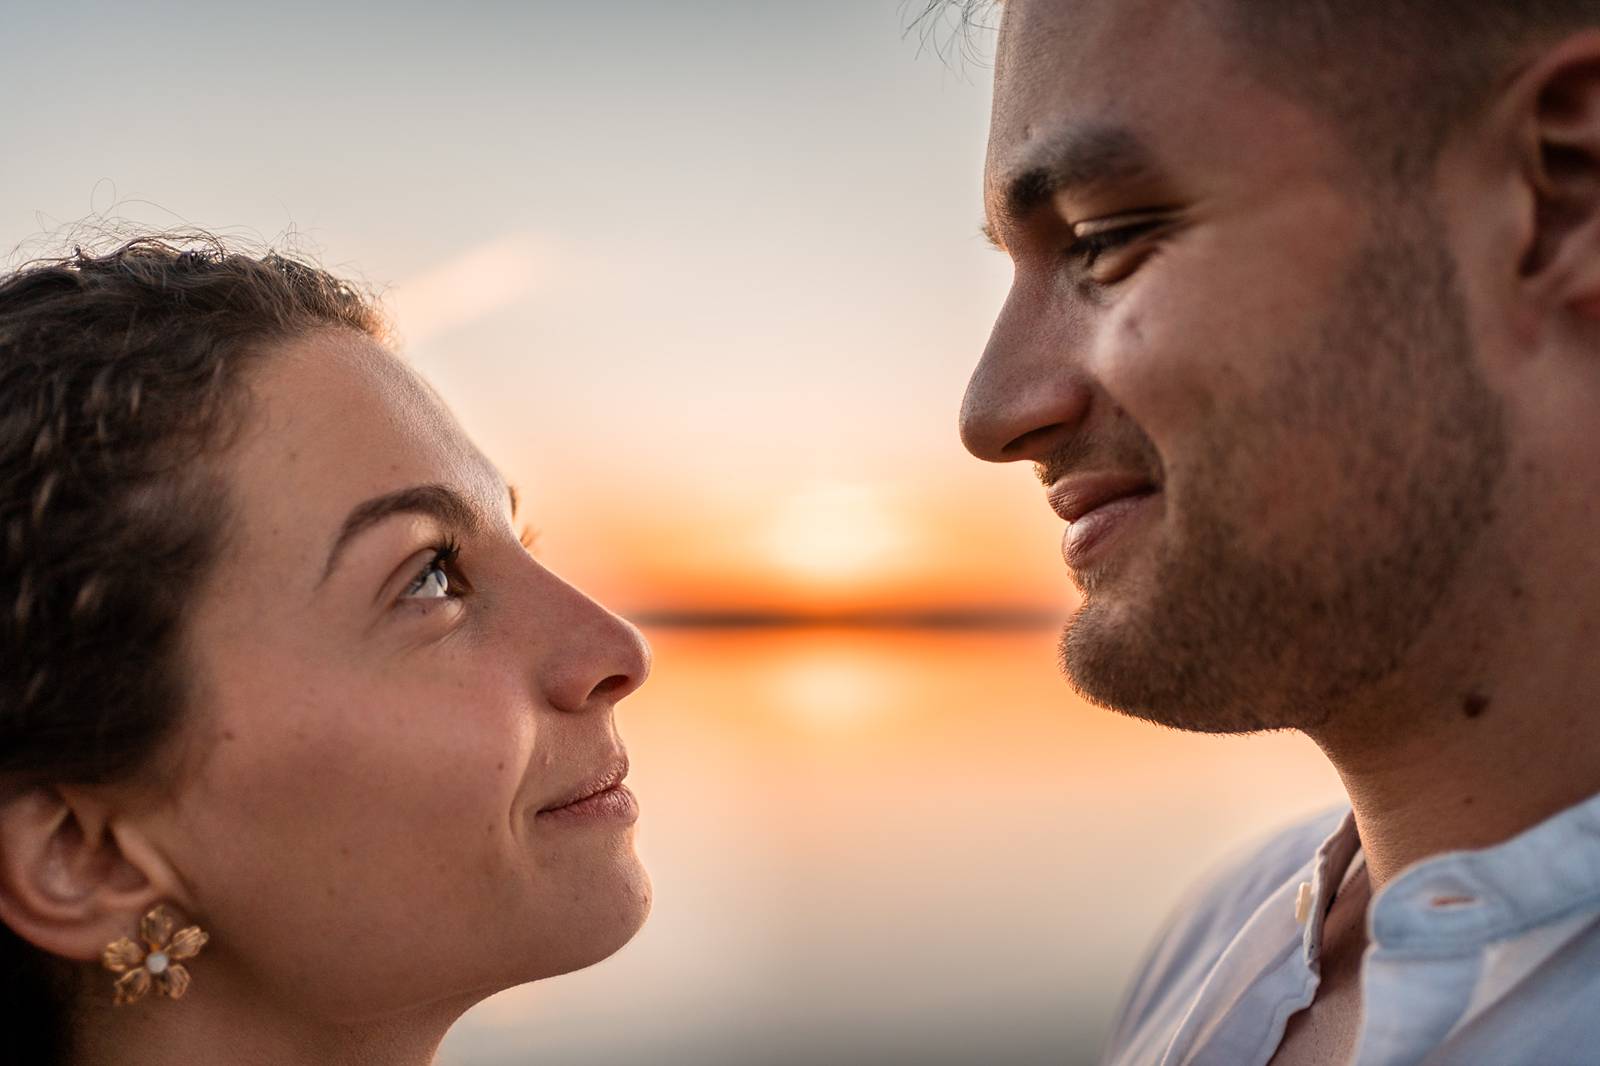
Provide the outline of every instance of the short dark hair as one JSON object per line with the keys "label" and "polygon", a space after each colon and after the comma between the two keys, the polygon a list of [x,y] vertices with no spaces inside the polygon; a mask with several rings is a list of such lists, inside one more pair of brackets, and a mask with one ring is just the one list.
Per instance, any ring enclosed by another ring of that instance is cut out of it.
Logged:
{"label": "short dark hair", "polygon": [[[228,511],[226,487],[206,461],[244,421],[247,374],[273,344],[318,330],[344,329],[381,338],[385,330],[375,304],[357,288],[301,260],[273,253],[248,255],[206,235],[140,238],[101,255],[83,252],[33,263],[0,278],[0,644],[0,799],[34,785],[98,783],[129,778],[150,767],[176,732],[187,693],[178,640],[186,609],[218,553]],[[66,1053],[70,971],[0,925],[0,1028],[20,1062],[57,1063]]]}
{"label": "short dark hair", "polygon": [[1284,91],[1332,119],[1367,171],[1403,181],[1430,175],[1450,137],[1488,104],[1494,89],[1532,51],[1580,28],[1600,25],[1600,0],[1206,0],[1223,35],[1264,83]]}
{"label": "short dark hair", "polygon": [[[1451,135],[1484,106],[1493,87],[1530,49],[1586,26],[1600,27],[1600,0],[1196,0],[1214,20],[1223,39],[1233,46],[1263,83],[1284,92],[1333,119],[1365,168],[1374,175],[1412,179],[1430,171]],[[1002,0],[916,0],[912,25],[932,34],[949,18],[966,27],[986,26]]]}

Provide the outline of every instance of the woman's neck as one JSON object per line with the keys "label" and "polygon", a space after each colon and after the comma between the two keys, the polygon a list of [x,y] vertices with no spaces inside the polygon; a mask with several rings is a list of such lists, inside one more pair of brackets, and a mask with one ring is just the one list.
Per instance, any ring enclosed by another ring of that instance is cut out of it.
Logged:
{"label": "woman's neck", "polygon": [[431,1066],[444,1035],[466,1005],[442,1005],[359,1024],[341,1024],[308,1015],[304,1009],[291,1009],[246,997],[227,996],[215,989],[210,997],[198,989],[180,1002],[152,999],[120,1008],[108,1002],[80,1009],[75,1018],[75,1045],[68,1060],[72,1066],[161,1066],[177,1062],[203,1062],[211,1066]]}

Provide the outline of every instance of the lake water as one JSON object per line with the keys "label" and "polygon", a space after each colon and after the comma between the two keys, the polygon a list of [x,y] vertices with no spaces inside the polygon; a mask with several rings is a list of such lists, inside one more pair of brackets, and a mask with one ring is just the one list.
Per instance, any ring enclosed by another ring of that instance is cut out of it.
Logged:
{"label": "lake water", "polygon": [[1077,700],[1055,670],[1054,632],[661,629],[649,633],[657,655],[653,677],[620,711],[642,809],[639,846],[654,879],[656,908],[643,932],[617,956],[584,972],[509,991],[479,1006],[456,1027],[441,1053],[440,1066],[671,1064],[921,1064],[925,1066],[1069,1066],[1093,1061],[1119,997],[1150,936],[1199,873],[1242,842],[1342,798],[1337,780],[1316,749],[1297,735],[1228,738],[1188,736],[1122,718]]}

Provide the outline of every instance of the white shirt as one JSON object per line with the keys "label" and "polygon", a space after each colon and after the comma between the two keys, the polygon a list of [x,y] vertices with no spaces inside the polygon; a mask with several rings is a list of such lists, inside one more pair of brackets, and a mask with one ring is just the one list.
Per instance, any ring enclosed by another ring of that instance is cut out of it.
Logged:
{"label": "white shirt", "polygon": [[[1426,1064],[1576,1066],[1600,1063],[1600,796],[1596,796],[1493,848],[1436,856],[1403,871],[1375,895],[1367,912],[1369,944],[1362,959],[1362,1027],[1351,1066]],[[1322,925],[1334,893],[1359,855],[1360,840],[1347,807],[1285,830],[1201,886],[1163,933],[1130,990],[1102,1061],[1107,1066],[1259,1066],[1275,1054],[1290,1016],[1312,1002],[1319,982]]]}

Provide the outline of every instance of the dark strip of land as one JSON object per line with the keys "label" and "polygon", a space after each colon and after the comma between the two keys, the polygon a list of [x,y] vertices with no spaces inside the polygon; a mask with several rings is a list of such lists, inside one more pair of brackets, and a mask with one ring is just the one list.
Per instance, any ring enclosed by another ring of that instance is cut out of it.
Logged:
{"label": "dark strip of land", "polygon": [[870,611],[825,613],[749,610],[650,610],[629,613],[628,617],[640,626],[661,628],[722,629],[832,628],[964,630],[1032,630],[1058,627],[1064,619],[1060,614],[1047,611],[998,609],[950,609],[944,610]]}

